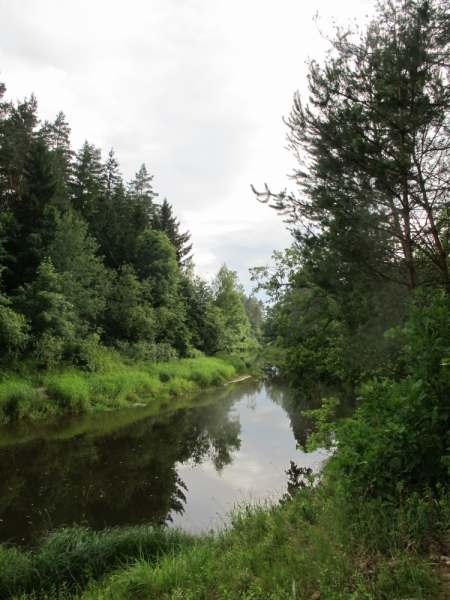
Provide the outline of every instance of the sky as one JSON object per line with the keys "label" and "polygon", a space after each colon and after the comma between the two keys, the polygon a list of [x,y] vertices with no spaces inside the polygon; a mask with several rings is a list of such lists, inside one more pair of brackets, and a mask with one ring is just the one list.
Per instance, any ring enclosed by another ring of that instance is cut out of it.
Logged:
{"label": "sky", "polygon": [[[190,230],[197,274],[211,279],[223,263],[237,272],[248,293],[252,287],[248,268],[268,264],[273,250],[282,250],[291,244],[291,237],[279,215],[256,200],[250,185],[262,190],[265,182],[275,192],[295,189],[289,178],[296,164],[286,147],[286,127],[281,119],[290,113],[295,90],[307,99],[307,59],[324,60],[329,44],[325,37],[333,35],[332,16],[342,25],[354,20],[363,25],[374,9],[374,0],[249,0],[19,0],[0,0],[0,80],[6,83],[9,101],[36,95],[41,120],[53,120],[62,109],[72,129],[72,147],[77,150],[86,139],[102,149],[104,158],[113,147],[125,180],[131,180],[143,162],[154,177],[153,183],[160,200],[167,198],[181,224],[181,231]],[[318,11],[321,34],[312,18]]]}

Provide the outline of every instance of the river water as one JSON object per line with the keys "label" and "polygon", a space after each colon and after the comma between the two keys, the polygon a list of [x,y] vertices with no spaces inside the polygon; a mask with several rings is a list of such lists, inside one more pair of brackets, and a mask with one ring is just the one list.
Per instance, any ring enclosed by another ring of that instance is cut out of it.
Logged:
{"label": "river water", "polygon": [[191,530],[214,529],[226,521],[228,512],[236,502],[270,496],[274,500],[286,491],[286,472],[292,459],[300,466],[318,467],[325,454],[318,452],[306,454],[295,448],[305,442],[307,423],[298,410],[292,411],[287,383],[268,378],[264,380],[249,379],[196,397],[191,405],[154,416],[144,407],[29,424],[15,424],[0,429],[0,541],[10,541],[24,546],[50,528],[83,523],[97,529],[109,526],[145,523],[172,523]]}

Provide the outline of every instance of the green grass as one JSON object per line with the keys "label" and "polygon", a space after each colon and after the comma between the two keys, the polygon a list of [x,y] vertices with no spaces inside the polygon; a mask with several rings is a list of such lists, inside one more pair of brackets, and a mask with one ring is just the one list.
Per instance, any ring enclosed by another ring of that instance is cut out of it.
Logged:
{"label": "green grass", "polygon": [[59,530],[42,539],[38,547],[31,552],[20,551],[6,546],[0,546],[0,599],[6,599],[18,594],[26,597],[33,592],[59,594],[63,591],[79,592],[91,581],[95,581],[114,568],[123,567],[132,560],[144,560],[149,563],[155,561],[159,555],[177,552],[181,546],[186,547],[191,541],[188,535],[176,529],[165,529],[146,526],[128,527],[106,529],[98,533],[83,527],[76,527]]}
{"label": "green grass", "polygon": [[[142,558],[110,574],[81,595],[84,600],[150,598],[195,600],[199,599],[286,600],[319,598],[323,600],[426,598],[438,598],[438,582],[430,567],[430,554],[437,525],[433,519],[421,519],[419,505],[395,509],[375,504],[360,504],[358,512],[349,512],[337,496],[326,485],[303,491],[292,501],[279,505],[266,502],[238,506],[231,514],[229,528],[219,534],[194,537],[190,544],[160,556],[155,563]],[[431,516],[436,509],[428,507]]]}
{"label": "green grass", "polygon": [[57,408],[52,406],[47,400],[41,389],[37,389],[28,381],[17,379],[14,379],[0,383],[0,426],[12,421],[27,419],[36,419],[45,416],[58,413]]}
{"label": "green grass", "polygon": [[108,410],[164,401],[170,404],[176,398],[184,397],[195,392],[216,387],[221,385],[246,369],[245,363],[238,357],[204,357],[185,359],[170,363],[141,363],[133,365],[125,364],[116,351],[105,350],[100,371],[92,373],[70,367],[42,374],[33,373],[21,379],[15,376],[0,383],[0,425],[14,421]]}
{"label": "green grass", "polygon": [[447,500],[408,498],[398,508],[377,502],[355,502],[351,508],[330,483],[322,483],[314,488],[302,490],[292,499],[279,503],[263,502],[239,505],[230,513],[228,525],[220,532],[195,535],[176,530],[139,527],[111,529],[95,533],[81,527],[52,533],[32,552],[3,547],[0,553],[0,597],[29,597],[33,590],[47,593],[53,598],[71,595],[84,600],[180,599],[245,600],[365,600],[419,598],[439,598],[439,571],[434,563],[439,556],[448,552],[448,531],[450,520]]}

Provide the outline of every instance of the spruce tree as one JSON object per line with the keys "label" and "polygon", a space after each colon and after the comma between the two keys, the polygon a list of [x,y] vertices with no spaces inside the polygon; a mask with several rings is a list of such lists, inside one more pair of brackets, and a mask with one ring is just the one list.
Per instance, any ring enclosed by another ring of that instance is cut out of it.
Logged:
{"label": "spruce tree", "polygon": [[192,251],[192,244],[189,244],[190,236],[189,231],[182,233],[179,232],[180,223],[173,214],[171,206],[165,198],[161,205],[156,207],[152,222],[152,228],[158,230],[163,231],[177,250],[177,257],[178,263],[182,266],[187,266],[192,260],[191,249]]}
{"label": "spruce tree", "polygon": [[55,206],[60,210],[64,211],[70,209],[70,185],[72,173],[72,162],[74,154],[70,144],[70,134],[71,130],[68,124],[64,113],[60,111],[53,122],[45,121],[39,132],[39,133],[45,140],[52,154],[53,160],[53,169],[57,188],[54,201]]}
{"label": "spruce tree", "polygon": [[88,144],[87,140],[76,154],[73,169],[73,178],[70,187],[73,208],[89,222],[95,217],[95,213],[100,210],[99,203],[99,198],[103,192],[105,187],[105,179],[104,166],[101,160],[101,151],[92,144]]}

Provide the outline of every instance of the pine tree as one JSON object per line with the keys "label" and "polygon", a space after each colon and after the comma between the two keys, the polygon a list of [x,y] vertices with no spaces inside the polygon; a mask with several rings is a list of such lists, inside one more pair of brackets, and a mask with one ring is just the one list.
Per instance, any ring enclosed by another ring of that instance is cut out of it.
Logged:
{"label": "pine tree", "polygon": [[142,164],[134,179],[127,184],[127,198],[132,208],[133,220],[133,226],[139,233],[151,227],[150,226],[154,210],[154,199],[159,195],[153,191],[152,184],[153,176],[149,175],[145,164]]}
{"label": "pine tree", "polygon": [[286,216],[296,229],[297,240],[303,248],[315,243],[320,234],[344,272],[350,262],[379,276],[399,282],[412,289],[420,283],[450,285],[447,257],[450,138],[450,89],[448,85],[448,66],[450,58],[450,3],[446,0],[387,0],[379,3],[377,16],[357,42],[355,32],[339,29],[332,43],[332,53],[323,67],[310,60],[309,69],[310,105],[305,106],[297,93],[288,123],[290,147],[300,163],[293,176],[300,189],[299,195],[285,193],[273,195],[267,190],[260,197]]}

